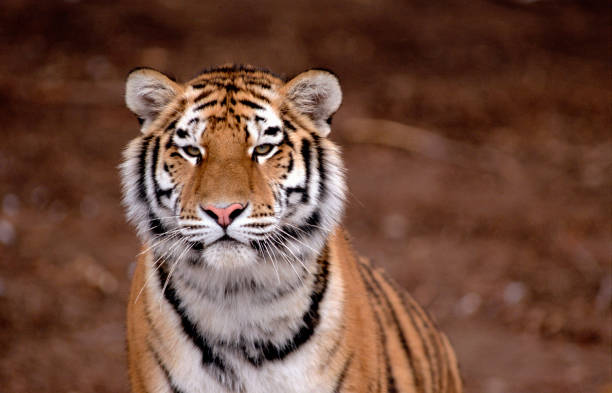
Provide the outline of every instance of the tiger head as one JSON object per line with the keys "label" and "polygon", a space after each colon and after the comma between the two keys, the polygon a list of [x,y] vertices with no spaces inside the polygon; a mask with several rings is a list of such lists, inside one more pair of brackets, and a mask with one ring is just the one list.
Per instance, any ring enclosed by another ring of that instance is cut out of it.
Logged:
{"label": "tiger head", "polygon": [[330,132],[331,117],[341,105],[342,95],[337,77],[325,70],[309,70],[286,82],[272,73],[247,66],[225,66],[204,72],[187,84],[179,84],[163,74],[148,68],[136,69],[129,74],[126,85],[126,105],[141,121],[141,134],[131,142],[125,152],[121,172],[128,218],[135,225],[142,240],[157,253],[219,268],[242,267],[275,258],[300,259],[317,254],[342,215],[345,191],[344,172],[338,149],[327,137]]}

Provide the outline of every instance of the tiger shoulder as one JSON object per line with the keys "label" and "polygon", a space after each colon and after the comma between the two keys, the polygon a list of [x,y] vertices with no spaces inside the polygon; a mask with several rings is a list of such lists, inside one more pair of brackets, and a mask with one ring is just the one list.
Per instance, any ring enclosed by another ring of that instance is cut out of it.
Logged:
{"label": "tiger shoulder", "polygon": [[248,66],[227,65],[206,70],[190,81],[182,84],[151,68],[138,68],[129,74],[126,84],[126,105],[139,119],[141,130],[125,150],[121,173],[127,218],[135,227],[143,245],[132,281],[127,313],[127,343],[130,380],[133,392],[204,393],[236,393],[463,392],[456,358],[449,341],[417,303],[364,260],[357,257],[341,224],[346,194],[345,171],[339,149],[329,138],[331,119],[341,104],[342,94],[337,77],[327,70],[313,69],[286,80],[266,70]]}

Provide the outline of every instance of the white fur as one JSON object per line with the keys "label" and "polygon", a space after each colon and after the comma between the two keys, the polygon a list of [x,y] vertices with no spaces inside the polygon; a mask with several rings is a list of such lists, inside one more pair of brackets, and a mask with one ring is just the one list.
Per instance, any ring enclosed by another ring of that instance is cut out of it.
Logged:
{"label": "white fur", "polygon": [[330,126],[327,121],[338,109],[342,101],[342,92],[337,78],[332,74],[326,71],[318,70],[311,70],[300,74],[288,83],[289,87],[287,94],[288,98],[292,101],[297,109],[302,113],[310,117],[321,134],[321,136],[327,136],[331,130]]}
{"label": "white fur", "polygon": [[[145,191],[150,204],[144,205],[139,196],[140,139],[136,139],[129,144],[121,170],[128,219],[134,223],[143,242],[151,249],[145,262],[147,298],[155,300],[148,304],[149,312],[165,314],[157,329],[179,332],[171,342],[152,342],[177,385],[185,392],[314,393],[330,391],[338,371],[320,367],[325,352],[320,349],[329,339],[328,332],[339,326],[343,304],[343,285],[337,267],[331,266],[327,291],[320,306],[320,323],[310,340],[281,361],[270,361],[257,368],[230,350],[223,352],[224,361],[237,373],[238,386],[219,385],[218,377],[201,365],[201,353],[182,332],[180,318],[165,299],[154,271],[156,263],[166,260],[174,288],[184,303],[186,315],[209,337],[230,342],[245,338],[248,342],[264,337],[275,342],[283,342],[294,335],[302,322],[301,318],[310,306],[310,294],[313,289],[317,257],[321,252],[329,235],[338,224],[343,212],[345,192],[344,171],[338,148],[324,137],[319,142],[324,153],[327,196],[320,195],[315,144],[311,145],[311,176],[308,202],[291,201],[282,193],[275,203],[273,217],[253,218],[251,205],[228,226],[227,233],[243,244],[213,243],[224,235],[222,228],[209,215],[199,212],[197,220],[181,220],[177,201],[179,186],[171,197],[159,204],[155,200],[152,178],[156,178],[162,188],[173,187],[171,179],[157,166],[152,170],[150,152],[146,162]],[[323,137],[330,132],[326,121],[339,107],[342,93],[333,74],[321,71],[309,71],[290,82],[289,96],[297,107],[311,118]],[[300,237],[288,236],[283,243],[259,253],[249,245],[254,236],[247,233],[244,226],[250,223],[273,223],[270,227],[260,229],[258,237],[271,236],[284,227],[300,227],[315,210],[319,211],[320,221],[311,233]],[[144,98],[153,96],[155,102],[162,102],[167,96],[165,88],[150,88],[151,79],[133,76],[129,78],[126,99],[131,109],[140,115]],[[270,107],[257,112],[262,121],[253,120],[248,124],[250,151],[259,144],[279,142],[282,135],[263,135],[266,128],[273,126],[283,127],[281,119]],[[203,118],[189,129],[189,121],[198,114],[188,108],[177,122],[177,126],[187,130],[190,136],[174,142],[180,145],[197,144],[206,126]],[[305,169],[295,153],[295,169],[283,182],[284,187],[305,187]],[[149,230],[149,210],[161,218],[166,230],[182,235],[166,238],[155,237]],[[255,295],[240,291],[226,296],[226,289],[239,282],[254,282],[263,289]],[[189,251],[183,240],[204,243],[203,252]],[[270,295],[287,288],[293,288],[289,294],[276,299]],[[195,231],[185,227],[193,224],[203,226]],[[151,255],[160,255],[156,261]]]}
{"label": "white fur", "polygon": [[142,127],[143,130],[150,125],[169,102],[178,93],[177,85],[166,76],[152,69],[139,69],[129,74],[126,84],[126,89],[125,98],[126,104],[131,111],[144,120]]}

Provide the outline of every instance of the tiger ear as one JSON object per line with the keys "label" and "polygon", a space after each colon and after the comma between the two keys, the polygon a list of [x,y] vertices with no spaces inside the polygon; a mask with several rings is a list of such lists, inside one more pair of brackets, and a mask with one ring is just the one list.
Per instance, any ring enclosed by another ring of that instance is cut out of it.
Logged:
{"label": "tiger ear", "polygon": [[150,123],[156,119],[159,114],[174,97],[181,91],[181,87],[167,76],[155,70],[147,68],[137,68],[129,73],[126,83],[125,101],[128,108],[137,115],[141,124],[141,130],[144,130]]}
{"label": "tiger ear", "polygon": [[284,86],[285,95],[293,104],[297,110],[308,117],[312,120],[322,136],[327,136],[330,132],[331,117],[338,109],[342,101],[342,93],[338,79],[333,73],[325,70],[315,69],[303,72],[292,79]]}

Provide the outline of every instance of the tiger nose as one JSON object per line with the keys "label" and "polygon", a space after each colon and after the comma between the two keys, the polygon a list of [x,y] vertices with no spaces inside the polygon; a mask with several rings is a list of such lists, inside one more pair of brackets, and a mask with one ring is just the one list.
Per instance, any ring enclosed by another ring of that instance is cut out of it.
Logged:
{"label": "tiger nose", "polygon": [[233,203],[226,207],[217,207],[213,205],[208,205],[203,208],[204,212],[219,223],[219,225],[225,228],[230,225],[232,221],[240,215],[244,210],[245,206],[239,203]]}

